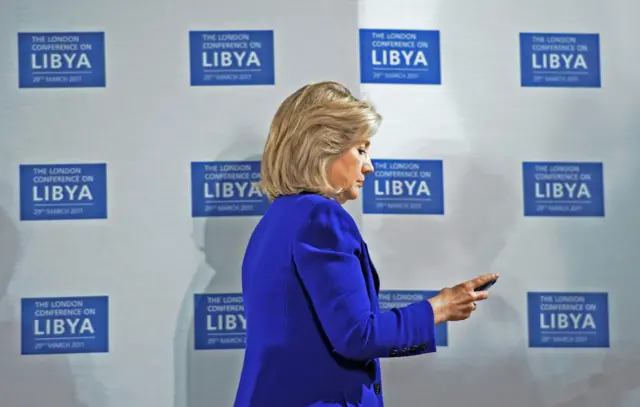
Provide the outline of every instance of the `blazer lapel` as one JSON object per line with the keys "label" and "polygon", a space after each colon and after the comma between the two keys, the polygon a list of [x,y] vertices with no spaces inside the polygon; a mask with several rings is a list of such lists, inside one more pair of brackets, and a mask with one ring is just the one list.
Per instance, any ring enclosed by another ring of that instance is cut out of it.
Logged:
{"label": "blazer lapel", "polygon": [[367,244],[363,241],[365,248],[365,255],[367,263],[368,263],[376,294],[376,297],[379,293],[380,285],[380,281],[379,276],[370,256],[369,251]]}

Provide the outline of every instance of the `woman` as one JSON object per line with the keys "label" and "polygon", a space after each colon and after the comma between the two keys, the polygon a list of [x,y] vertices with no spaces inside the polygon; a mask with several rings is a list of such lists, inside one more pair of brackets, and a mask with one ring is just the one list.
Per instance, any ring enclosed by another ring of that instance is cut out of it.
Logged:
{"label": "woman", "polygon": [[435,325],[443,322],[467,319],[476,307],[474,302],[488,298],[487,292],[474,289],[497,278],[495,274],[485,275],[451,288],[446,288],[429,300],[381,313],[378,302],[379,278],[356,224],[341,204],[358,197],[366,175],[374,171],[368,153],[371,136],[375,135],[381,119],[372,106],[355,98],[346,88],[335,82],[324,82],[306,86],[295,92],[282,103],[273,120],[262,159],[261,186],[272,202],[250,238],[242,266],[243,295],[247,327],[247,342],[243,369],[234,407],[383,406],[379,358],[414,356],[435,351]]}

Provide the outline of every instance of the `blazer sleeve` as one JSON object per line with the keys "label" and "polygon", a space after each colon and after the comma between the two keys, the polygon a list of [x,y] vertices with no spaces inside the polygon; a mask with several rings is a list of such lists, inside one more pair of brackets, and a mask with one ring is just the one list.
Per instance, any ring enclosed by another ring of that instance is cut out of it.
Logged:
{"label": "blazer sleeve", "polygon": [[372,312],[365,281],[357,253],[361,248],[360,236],[355,223],[348,213],[336,202],[327,201],[315,204],[299,229],[293,244],[293,255],[298,275],[306,290],[325,333],[336,352],[349,359],[366,361],[375,358],[414,355],[435,352],[435,327],[433,310],[428,300],[383,312]]}

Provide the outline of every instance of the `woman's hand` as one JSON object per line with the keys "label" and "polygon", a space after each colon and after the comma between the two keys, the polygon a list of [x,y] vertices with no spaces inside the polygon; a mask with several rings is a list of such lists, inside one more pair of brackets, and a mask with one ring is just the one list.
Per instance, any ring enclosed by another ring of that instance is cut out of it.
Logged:
{"label": "woman's hand", "polygon": [[437,295],[429,299],[433,309],[436,325],[446,321],[457,321],[467,319],[476,308],[475,302],[488,299],[488,291],[475,291],[475,289],[491,281],[495,280],[500,276],[496,273],[490,273],[462,283],[455,286],[442,289]]}

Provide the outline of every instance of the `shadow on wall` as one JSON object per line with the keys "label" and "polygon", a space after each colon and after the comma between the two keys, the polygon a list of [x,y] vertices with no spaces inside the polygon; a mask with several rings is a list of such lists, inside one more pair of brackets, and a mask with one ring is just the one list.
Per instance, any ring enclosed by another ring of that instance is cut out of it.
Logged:
{"label": "shadow on wall", "polygon": [[[21,255],[19,231],[9,215],[6,207],[0,206],[0,406],[5,407],[26,407],[36,406],[59,407],[83,407],[87,405],[78,399],[74,380],[67,355],[21,355],[21,336],[20,305],[19,298],[11,298],[8,288],[14,274]],[[1,186],[0,191],[10,190]]]}
{"label": "shadow on wall", "polygon": [[[175,407],[208,407],[212,405],[229,406],[233,405],[239,380],[245,350],[194,350],[194,332],[193,295],[199,293],[241,293],[241,265],[247,243],[260,217],[251,217],[216,217],[194,220],[197,243],[204,256],[204,262],[195,274],[183,299],[175,340],[176,384]],[[257,147],[262,147],[264,140],[254,140],[235,144],[218,156],[216,160],[227,161],[236,160],[248,151],[255,151]],[[261,155],[250,155],[238,159],[245,161],[260,161]]]}

